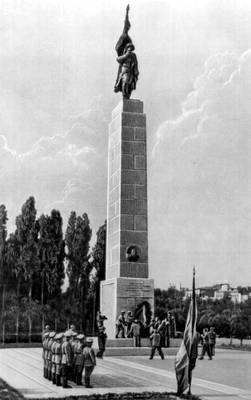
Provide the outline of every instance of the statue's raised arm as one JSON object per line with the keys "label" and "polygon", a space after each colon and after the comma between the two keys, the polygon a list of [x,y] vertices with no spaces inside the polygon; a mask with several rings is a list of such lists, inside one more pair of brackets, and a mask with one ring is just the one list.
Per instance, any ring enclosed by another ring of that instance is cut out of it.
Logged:
{"label": "statue's raised arm", "polygon": [[123,97],[129,99],[131,95],[132,90],[136,89],[136,85],[138,78],[139,73],[138,68],[138,64],[136,55],[134,52],[135,48],[129,35],[128,36],[128,32],[131,26],[129,19],[129,5],[127,5],[123,31],[116,45],[115,49],[118,55],[117,60],[119,64],[118,72],[114,90],[116,92],[122,91]]}

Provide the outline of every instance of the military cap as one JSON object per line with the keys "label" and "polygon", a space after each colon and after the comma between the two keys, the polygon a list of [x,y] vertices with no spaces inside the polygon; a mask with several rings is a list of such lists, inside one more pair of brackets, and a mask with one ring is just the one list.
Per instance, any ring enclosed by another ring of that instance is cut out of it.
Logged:
{"label": "military cap", "polygon": [[125,312],[125,310],[123,310],[122,309],[121,314],[124,314]]}
{"label": "military cap", "polygon": [[78,334],[77,337],[77,339],[81,340],[85,338],[85,335],[83,334]]}
{"label": "military cap", "polygon": [[87,337],[86,343],[93,343],[93,338],[89,337],[88,339]]}
{"label": "military cap", "polygon": [[51,332],[45,332],[43,335],[43,337],[48,337],[50,333]]}
{"label": "military cap", "polygon": [[71,331],[71,336],[75,337],[79,335],[77,334],[79,333]]}
{"label": "military cap", "polygon": [[66,337],[71,337],[72,336],[72,332],[69,330],[65,332],[64,335]]}
{"label": "military cap", "polygon": [[57,334],[55,333],[57,332],[53,331],[49,333],[49,337],[51,338],[55,338],[53,337]]}
{"label": "military cap", "polygon": [[56,339],[61,340],[62,339],[64,334],[62,333],[58,333],[55,338]]}

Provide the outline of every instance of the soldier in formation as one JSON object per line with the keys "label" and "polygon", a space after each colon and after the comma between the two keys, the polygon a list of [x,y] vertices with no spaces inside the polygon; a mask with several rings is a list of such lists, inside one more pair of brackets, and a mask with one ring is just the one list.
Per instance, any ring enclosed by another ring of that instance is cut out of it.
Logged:
{"label": "soldier in formation", "polygon": [[57,333],[54,331],[45,330],[42,335],[42,344],[43,348],[42,352],[43,364],[43,373],[44,377],[56,385],[65,388],[71,388],[67,381],[75,382],[78,385],[82,385],[82,373],[85,368],[85,383],[86,387],[91,387],[90,380],[91,375],[96,364],[96,360],[93,348],[92,347],[93,339],[89,338],[85,339],[85,335],[77,333],[74,325],[72,325],[69,330],[63,333]]}

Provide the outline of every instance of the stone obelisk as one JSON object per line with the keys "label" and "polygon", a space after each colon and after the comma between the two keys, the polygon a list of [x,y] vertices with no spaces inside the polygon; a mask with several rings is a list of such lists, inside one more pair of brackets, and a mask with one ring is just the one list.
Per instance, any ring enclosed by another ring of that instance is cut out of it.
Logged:
{"label": "stone obelisk", "polygon": [[106,273],[106,280],[101,283],[100,309],[107,317],[107,333],[109,338],[114,338],[116,330],[116,321],[122,310],[134,312],[142,303],[153,311],[154,303],[154,292],[153,279],[149,279],[148,254],[148,229],[147,206],[147,158],[146,135],[146,116],[143,110],[143,101],[130,99],[131,93],[136,87],[139,73],[137,59],[134,46],[128,33],[130,26],[128,15],[130,6],[127,6],[123,32],[116,45],[117,57],[119,66],[114,92],[122,92],[122,100],[112,112],[112,118],[109,128],[108,173],[107,220]]}
{"label": "stone obelisk", "polygon": [[108,175],[107,222],[106,280],[101,283],[101,312],[108,317],[107,326],[107,333],[109,338],[115,338],[116,319],[122,310],[134,312],[138,305],[144,301],[148,302],[152,310],[154,306],[154,294],[153,279],[149,279],[148,256],[147,192],[147,159],[146,136],[146,116],[143,112],[143,102],[137,100],[123,99],[112,112],[112,120],[109,127]]}

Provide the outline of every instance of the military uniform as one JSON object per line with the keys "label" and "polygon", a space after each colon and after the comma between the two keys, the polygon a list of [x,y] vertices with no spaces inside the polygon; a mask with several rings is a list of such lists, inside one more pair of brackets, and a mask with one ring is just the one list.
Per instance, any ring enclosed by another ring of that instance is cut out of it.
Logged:
{"label": "military uniform", "polygon": [[61,358],[62,372],[62,384],[63,388],[65,388],[69,387],[68,385],[69,369],[71,368],[72,362],[72,354],[71,345],[69,341],[71,334],[70,332],[65,332],[64,337],[64,341],[61,348],[62,360]]}
{"label": "military uniform", "polygon": [[77,341],[74,348],[74,374],[75,380],[77,385],[82,385],[82,374],[84,366],[84,360],[83,349],[84,345],[83,341],[85,337],[83,334],[79,334],[77,337]]}
{"label": "military uniform", "polygon": [[214,328],[210,328],[209,335],[209,342],[210,352],[211,356],[214,356],[215,354],[215,350],[216,338],[216,334],[214,330]]}
{"label": "military uniform", "polygon": [[91,388],[92,387],[90,384],[90,377],[93,371],[96,364],[96,359],[94,351],[92,347],[93,339],[89,338],[86,340],[87,346],[84,348],[83,353],[84,358],[85,378],[85,385],[87,388]]}
{"label": "military uniform", "polygon": [[78,336],[77,332],[73,331],[70,328],[71,335],[70,342],[69,340],[71,347],[71,354],[72,364],[70,369],[69,367],[69,379],[75,382],[76,384],[75,367],[74,355],[75,353],[75,347],[77,343],[76,341],[76,337]]}
{"label": "military uniform", "polygon": [[57,342],[56,344],[56,339],[57,335],[53,338],[53,342],[51,346],[51,371],[52,383],[55,384],[56,384],[56,371],[55,354],[55,349]]}
{"label": "military uniform", "polygon": [[43,369],[43,374],[44,378],[47,378],[47,343],[49,332],[47,332],[43,335],[42,348],[42,356],[44,368]]}
{"label": "military uniform", "polygon": [[137,319],[132,323],[131,327],[130,334],[132,334],[134,342],[134,346],[137,347],[141,347],[141,343],[140,330],[140,325]]}
{"label": "military uniform", "polygon": [[57,386],[61,386],[61,380],[60,382],[61,376],[61,365],[62,355],[62,351],[61,349],[62,345],[61,341],[63,337],[63,333],[60,333],[55,337],[56,341],[54,348],[55,358],[55,378],[56,384]]}
{"label": "military uniform", "polygon": [[116,336],[114,337],[118,338],[121,332],[121,337],[124,338],[125,338],[125,331],[126,325],[125,316],[124,318],[125,311],[121,311],[121,313],[118,318],[116,324]]}
{"label": "military uniform", "polygon": [[207,329],[204,329],[202,337],[202,350],[201,355],[199,359],[201,360],[203,359],[205,354],[207,353],[209,360],[212,360],[211,351],[210,352],[209,337],[209,333]]}
{"label": "military uniform", "polygon": [[105,351],[107,335],[105,332],[105,328],[104,326],[100,326],[99,328],[98,335],[98,343],[99,351],[98,351],[96,356],[99,358],[103,358],[103,355]]}
{"label": "military uniform", "polygon": [[155,329],[150,337],[151,341],[152,347],[149,359],[153,359],[153,358],[155,354],[156,349],[157,349],[159,354],[162,360],[163,358],[164,360],[164,355],[162,350],[161,347],[161,339],[160,335],[157,331],[156,329]]}
{"label": "military uniform", "polygon": [[54,331],[49,333],[49,339],[47,343],[47,354],[48,372],[48,379],[51,380],[52,380],[52,352],[51,348],[54,341],[53,339],[56,334]]}

